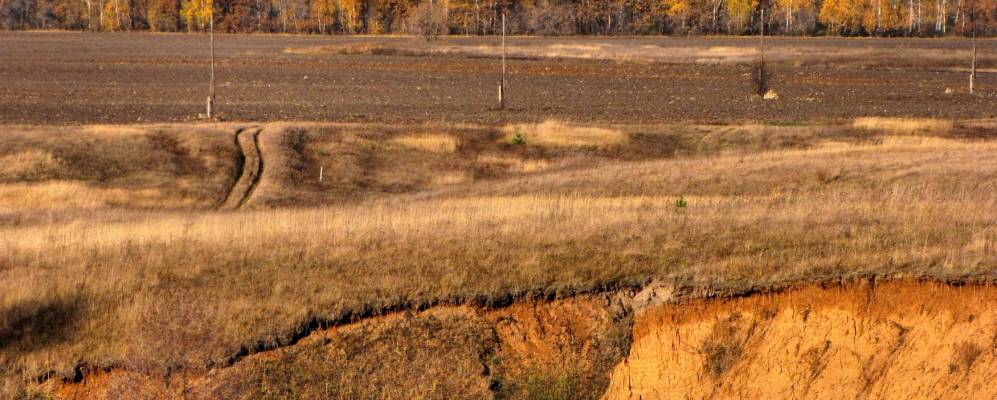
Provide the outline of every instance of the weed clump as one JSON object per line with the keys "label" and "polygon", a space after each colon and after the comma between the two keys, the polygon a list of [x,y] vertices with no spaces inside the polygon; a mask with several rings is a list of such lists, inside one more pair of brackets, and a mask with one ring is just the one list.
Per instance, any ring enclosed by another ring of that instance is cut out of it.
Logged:
{"label": "weed clump", "polygon": [[709,340],[704,344],[702,351],[706,356],[704,368],[706,372],[714,378],[718,378],[723,375],[733,367],[740,359],[743,353],[743,344],[739,337],[741,336],[742,326],[740,315],[734,313],[728,319],[718,322],[715,326]]}

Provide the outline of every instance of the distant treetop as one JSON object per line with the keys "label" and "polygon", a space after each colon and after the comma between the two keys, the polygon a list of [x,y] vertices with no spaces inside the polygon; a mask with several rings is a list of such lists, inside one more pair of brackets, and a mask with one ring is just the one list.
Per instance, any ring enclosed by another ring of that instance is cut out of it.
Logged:
{"label": "distant treetop", "polygon": [[552,35],[729,34],[753,34],[758,32],[763,9],[766,32],[779,35],[934,36],[950,34],[968,35],[975,24],[980,35],[997,33],[997,0],[587,0],[583,1],[541,0],[214,0],[123,0],[0,0],[0,29],[58,29],[100,31],[200,31],[206,29],[213,13],[217,30],[228,32],[265,32],[342,34],[424,33],[428,23],[440,34],[489,35],[499,32],[502,12],[507,15],[509,32],[513,34]]}

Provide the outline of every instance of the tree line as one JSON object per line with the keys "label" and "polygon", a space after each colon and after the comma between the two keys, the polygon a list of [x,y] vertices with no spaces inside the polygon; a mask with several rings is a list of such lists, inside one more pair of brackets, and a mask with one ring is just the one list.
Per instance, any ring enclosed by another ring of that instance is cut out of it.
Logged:
{"label": "tree line", "polygon": [[764,23],[766,33],[788,35],[909,36],[968,35],[974,28],[981,35],[997,33],[997,0],[0,0],[0,29],[58,29],[92,31],[135,31],[180,32],[204,31],[213,17],[216,30],[228,32],[347,34],[423,33],[429,30],[436,34],[490,35],[501,30],[501,15],[506,14],[510,34],[555,35],[726,34],[755,34]]}

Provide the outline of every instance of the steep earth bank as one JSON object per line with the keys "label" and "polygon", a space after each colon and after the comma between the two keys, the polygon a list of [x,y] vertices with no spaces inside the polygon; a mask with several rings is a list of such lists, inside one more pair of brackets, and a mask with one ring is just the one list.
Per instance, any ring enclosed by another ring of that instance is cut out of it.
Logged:
{"label": "steep earth bank", "polygon": [[592,398],[617,399],[728,398],[997,398],[997,387],[991,384],[997,377],[997,290],[991,276],[969,282],[863,280],[846,283],[792,285],[786,288],[724,293],[669,285],[652,285],[640,292],[590,295],[552,301],[532,300],[496,310],[464,306],[441,306],[418,312],[401,312],[315,332],[292,346],[250,355],[231,366],[202,371],[137,371],[115,369],[89,375],[80,382],[50,386],[56,398],[398,398]]}

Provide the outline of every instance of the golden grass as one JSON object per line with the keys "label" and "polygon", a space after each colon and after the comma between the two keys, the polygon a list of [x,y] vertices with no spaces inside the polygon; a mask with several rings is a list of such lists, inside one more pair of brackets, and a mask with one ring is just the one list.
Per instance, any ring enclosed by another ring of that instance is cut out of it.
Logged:
{"label": "golden grass", "polygon": [[57,158],[47,151],[33,149],[3,156],[0,156],[0,181],[32,180],[38,178],[43,178],[48,176],[60,169],[60,164]]}
{"label": "golden grass", "polygon": [[142,126],[103,125],[91,125],[82,128],[80,133],[85,134],[115,136],[115,135],[128,136],[140,136],[147,133],[150,129],[166,127],[169,125],[156,126],[158,125]]}
{"label": "golden grass", "polygon": [[454,172],[452,173],[441,173],[433,176],[432,181],[432,186],[442,186],[451,185],[468,182],[474,179],[467,174],[460,172]]}
{"label": "golden grass", "polygon": [[511,141],[516,134],[523,135],[526,145],[572,147],[607,147],[622,144],[627,140],[627,135],[621,131],[610,129],[595,127],[572,126],[558,121],[550,120],[539,124],[526,124],[514,125],[506,128],[506,141]]}
{"label": "golden grass", "polygon": [[852,125],[857,128],[894,135],[943,135],[949,133],[953,127],[952,121],[945,120],[918,118],[896,118],[874,117],[868,117],[864,118],[856,118]]}
{"label": "golden grass", "polygon": [[415,134],[411,135],[403,135],[390,139],[392,143],[408,148],[435,153],[453,153],[457,148],[459,144],[458,139],[450,135],[442,134]]}
{"label": "golden grass", "polygon": [[[620,163],[476,184],[451,191],[397,197],[323,208],[261,210],[241,213],[149,214],[129,220],[0,228],[0,307],[11,319],[46,312],[44,321],[63,321],[73,332],[42,346],[18,332],[34,332],[29,326],[12,333],[0,357],[5,373],[39,374],[50,368],[67,373],[79,359],[98,366],[126,359],[150,369],[137,355],[177,348],[195,349],[204,357],[182,361],[202,368],[207,359],[220,360],[255,341],[280,342],[290,328],[315,318],[332,320],[392,307],[408,307],[446,302],[496,302],[527,293],[569,294],[602,288],[639,285],[656,278],[744,285],[780,280],[892,272],[922,273],[943,276],[992,272],[997,262],[997,206],[992,199],[997,186],[997,147],[994,143],[926,142],[895,145],[870,144],[798,150]],[[213,334],[193,337],[173,334],[152,322],[177,319]],[[680,196],[689,202],[686,208],[674,206]]]}
{"label": "golden grass", "polygon": [[[445,302],[496,304],[529,294],[558,295],[644,284],[652,279],[672,279],[737,286],[780,280],[895,272],[948,276],[992,272],[997,264],[997,177],[997,142],[892,135],[854,138],[802,128],[803,132],[762,128],[639,135],[599,131],[577,136],[556,133],[558,150],[512,145],[498,141],[509,130],[452,134],[470,149],[449,153],[409,151],[390,143],[398,134],[335,126],[303,131],[290,127],[265,128],[261,140],[267,169],[256,196],[294,203],[335,190],[383,190],[382,195],[310,208],[261,209],[235,213],[140,212],[107,218],[117,208],[93,213],[91,219],[0,226],[0,335],[6,342],[0,353],[0,377],[29,377],[51,370],[68,375],[80,360],[94,366],[121,364],[140,371],[161,368],[165,354],[192,368],[204,368],[256,343],[283,343],[295,328],[315,319],[333,321],[392,308],[412,308]],[[87,209],[138,204],[148,184],[112,187],[90,183],[0,184],[0,209],[27,212],[40,202]],[[170,175],[170,162],[158,161],[154,183],[182,186],[205,185],[188,174]],[[636,151],[656,144],[676,146],[660,153],[620,154],[599,150]],[[214,177],[232,166],[191,151],[192,156],[217,163],[203,173]],[[600,155],[572,165],[544,154]],[[530,174],[506,174],[497,179],[476,179],[493,167]],[[317,164],[326,166],[326,179],[321,185],[313,178]],[[151,175],[125,170],[130,183]],[[678,150],[687,156],[659,158]],[[176,152],[192,147],[181,141]],[[680,196],[689,206],[675,207]],[[149,202],[175,201],[169,196]]]}
{"label": "golden grass", "polygon": [[509,156],[503,156],[491,154],[486,154],[478,157],[477,161],[484,164],[497,166],[504,169],[528,173],[542,171],[548,169],[552,165],[550,161],[542,159],[525,159]]}
{"label": "golden grass", "polygon": [[37,210],[88,210],[111,207],[121,209],[196,209],[210,207],[223,195],[230,184],[235,162],[235,151],[228,127],[213,125],[185,126],[154,125],[144,126],[110,126],[98,125],[78,127],[4,127],[0,142],[0,207],[5,215]]}
{"label": "golden grass", "polygon": [[381,44],[371,43],[352,43],[348,44],[325,45],[301,47],[291,47],[285,48],[284,52],[288,54],[305,55],[340,54],[353,54],[368,55],[383,52],[391,52],[399,50]]}
{"label": "golden grass", "polygon": [[[130,204],[136,207],[151,207],[161,205],[169,201],[158,191],[154,189],[131,190],[93,187],[84,183],[61,181],[50,181],[42,183],[21,183],[0,185],[0,209],[6,209],[23,211],[44,210],[91,209],[103,208],[115,205]],[[174,206],[180,206],[183,200],[174,200]]]}

